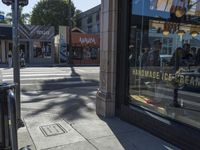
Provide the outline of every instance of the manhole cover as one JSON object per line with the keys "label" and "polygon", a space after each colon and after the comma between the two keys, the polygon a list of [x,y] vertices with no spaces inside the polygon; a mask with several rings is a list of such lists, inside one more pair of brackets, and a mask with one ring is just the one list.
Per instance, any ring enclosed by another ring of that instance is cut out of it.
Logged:
{"label": "manhole cover", "polygon": [[66,133],[65,129],[59,124],[52,124],[50,125],[40,126],[40,129],[45,136],[53,136]]}

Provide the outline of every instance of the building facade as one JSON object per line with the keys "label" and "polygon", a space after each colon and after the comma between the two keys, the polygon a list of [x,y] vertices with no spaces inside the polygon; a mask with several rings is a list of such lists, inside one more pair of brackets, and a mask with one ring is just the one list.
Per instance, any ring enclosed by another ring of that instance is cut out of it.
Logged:
{"label": "building facade", "polygon": [[78,24],[77,26],[85,32],[87,33],[94,34],[99,34],[100,30],[100,7],[101,9],[100,5],[99,5],[95,7],[86,11],[81,13],[78,19]]}
{"label": "building facade", "polygon": [[12,36],[12,29],[10,29],[11,27],[7,25],[1,25],[0,28],[0,63],[7,63],[7,57],[9,49],[13,48],[12,47],[12,40],[11,42]]}
{"label": "building facade", "polygon": [[59,29],[59,33],[56,37],[55,35],[55,62],[58,63],[69,63],[70,52],[69,51],[69,43],[71,44],[72,56],[71,55],[72,61],[72,63],[75,65],[99,65],[100,57],[99,58],[100,48],[100,39],[99,35],[95,34],[89,34],[84,32],[78,28],[76,27],[72,29],[70,34],[69,27],[65,26],[60,26]]}
{"label": "building facade", "polygon": [[99,65],[99,60],[100,62],[99,56],[100,38],[98,35],[92,34],[87,34],[76,32],[72,32],[71,37],[71,42],[73,57],[73,64],[78,65],[86,64],[87,65]]}
{"label": "building facade", "polygon": [[118,116],[122,119],[134,124],[171,143],[183,149],[199,149],[200,145],[200,112],[199,114],[200,106],[199,100],[200,94],[200,48],[200,38],[199,34],[200,28],[199,15],[200,9],[200,2],[195,0],[191,1],[183,1],[171,0],[167,1],[159,0],[130,0],[126,1],[120,0],[102,0],[101,9],[101,23],[100,36],[101,40],[100,47],[100,86],[97,95],[96,108],[97,114],[107,117]]}
{"label": "building facade", "polygon": [[[23,25],[19,25],[19,38],[20,36],[19,43],[20,41],[19,50],[20,50],[24,52],[25,58],[26,63],[33,64],[53,64],[54,62],[54,27],[48,26],[41,26]],[[9,25],[1,25],[0,28],[0,55],[1,63],[7,63],[8,51],[13,49],[12,48],[12,27]]]}

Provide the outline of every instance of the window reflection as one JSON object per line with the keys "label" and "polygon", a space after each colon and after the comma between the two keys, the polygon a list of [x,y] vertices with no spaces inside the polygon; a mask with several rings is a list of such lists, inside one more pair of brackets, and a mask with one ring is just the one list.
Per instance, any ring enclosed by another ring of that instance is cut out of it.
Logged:
{"label": "window reflection", "polygon": [[157,113],[191,125],[200,128],[200,93],[200,34],[199,36],[200,28],[200,20],[199,16],[200,6],[200,1],[194,0],[132,0],[132,8],[130,28],[129,55],[129,62],[130,70],[129,85],[130,103],[136,105],[146,108]]}
{"label": "window reflection", "polygon": [[34,57],[37,58],[51,58],[51,44],[50,42],[46,42],[34,41],[33,43],[33,47]]}

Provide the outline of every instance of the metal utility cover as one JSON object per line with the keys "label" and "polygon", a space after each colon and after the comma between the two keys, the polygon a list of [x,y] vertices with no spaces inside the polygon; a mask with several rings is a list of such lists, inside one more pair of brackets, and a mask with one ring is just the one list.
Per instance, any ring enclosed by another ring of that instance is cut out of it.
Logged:
{"label": "metal utility cover", "polygon": [[45,136],[53,136],[63,134],[68,132],[66,131],[65,130],[60,124],[52,124],[50,125],[40,126],[40,129]]}

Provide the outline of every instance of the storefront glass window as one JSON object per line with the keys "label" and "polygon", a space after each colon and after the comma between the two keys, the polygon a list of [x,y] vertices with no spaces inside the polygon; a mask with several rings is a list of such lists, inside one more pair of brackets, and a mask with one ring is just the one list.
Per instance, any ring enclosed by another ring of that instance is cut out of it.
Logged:
{"label": "storefront glass window", "polygon": [[170,118],[180,122],[188,124],[197,128],[200,128],[200,33],[200,1],[196,0],[132,0],[131,7],[131,16],[129,42],[129,71],[130,69],[129,78],[129,90],[130,104],[135,105],[162,116]]}
{"label": "storefront glass window", "polygon": [[38,41],[34,41],[33,43],[33,47],[34,57],[37,58],[51,58],[51,42],[44,42]]}
{"label": "storefront glass window", "polygon": [[73,55],[73,59],[82,59],[82,48],[80,47],[74,46],[73,48],[72,46]]}
{"label": "storefront glass window", "polygon": [[90,48],[90,52],[91,56],[90,54],[91,59],[97,59],[98,55],[98,48],[94,47],[92,47]]}

